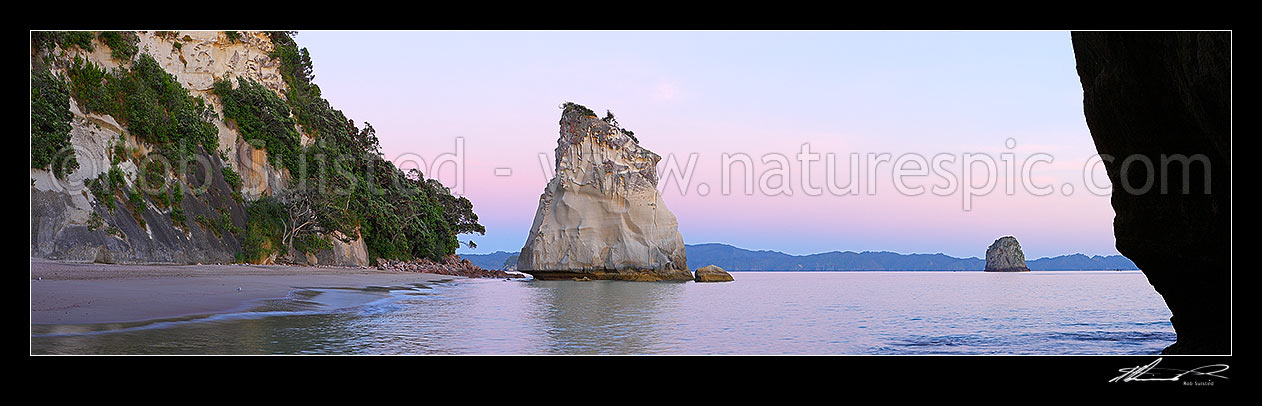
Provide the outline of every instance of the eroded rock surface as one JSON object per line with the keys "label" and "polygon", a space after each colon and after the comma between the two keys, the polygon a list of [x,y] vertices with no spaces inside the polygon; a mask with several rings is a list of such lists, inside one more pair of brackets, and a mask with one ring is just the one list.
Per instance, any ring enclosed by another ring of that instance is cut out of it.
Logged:
{"label": "eroded rock surface", "polygon": [[984,270],[988,272],[1028,272],[1029,270],[1026,265],[1025,258],[1020,245],[1014,236],[1006,236],[998,239],[987,248],[986,253],[986,264]]}
{"label": "eroded rock surface", "polygon": [[709,265],[704,267],[697,269],[694,277],[694,281],[699,282],[720,282],[735,281],[731,274],[716,265]]}
{"label": "eroded rock surface", "polygon": [[660,156],[638,145],[637,141],[617,125],[597,117],[584,107],[568,103],[562,112],[554,176],[543,192],[529,235],[519,257],[517,269],[540,279],[568,279],[581,278],[649,281],[672,280],[692,280],[692,274],[687,268],[684,244],[675,218],[656,189],[657,181],[656,166]]}
{"label": "eroded rock surface", "polygon": [[[185,186],[183,201],[167,207],[128,204],[125,192],[112,196],[118,208],[111,209],[86,189],[85,180],[97,177],[116,165],[125,175],[124,191],[136,190],[137,166],[126,159],[113,164],[110,150],[116,143],[138,156],[148,156],[153,147],[133,136],[113,116],[83,111],[76,100],[71,99],[71,144],[79,167],[61,180],[44,169],[30,169],[31,189],[31,257],[71,261],[100,261],[126,263],[223,263],[236,261],[235,254],[241,250],[241,243],[233,233],[208,228],[205,223],[226,218],[235,228],[245,227],[245,204],[232,198],[233,188],[227,184],[221,170],[228,167],[241,177],[241,194],[247,202],[288,189],[288,172],[267,163],[267,151],[251,147],[235,127],[224,121],[222,101],[210,91],[216,79],[245,78],[254,80],[283,96],[285,88],[278,61],[269,56],[274,47],[266,32],[240,32],[236,40],[219,31],[137,31],[138,54],[148,54],[191,95],[202,97],[215,109],[214,125],[218,128],[219,150],[199,154],[200,160],[185,183],[198,188],[197,193]],[[48,68],[58,76],[66,78],[65,63],[77,56],[108,70],[133,63],[113,58],[110,48],[98,39],[93,39],[93,50],[56,48],[51,54],[62,60]],[[363,238],[348,243],[332,238],[333,248],[312,256],[309,264],[368,266],[368,256]],[[170,214],[178,207],[188,220],[178,225]],[[309,143],[311,137],[300,130],[302,143]],[[32,67],[43,58],[32,53]]]}

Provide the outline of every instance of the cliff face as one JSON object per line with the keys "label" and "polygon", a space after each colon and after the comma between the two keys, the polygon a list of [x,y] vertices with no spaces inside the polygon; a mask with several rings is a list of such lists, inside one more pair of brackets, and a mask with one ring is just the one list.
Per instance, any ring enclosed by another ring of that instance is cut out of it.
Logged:
{"label": "cliff face", "polygon": [[[230,77],[251,79],[282,96],[286,85],[279,72],[279,62],[269,56],[273,47],[267,33],[244,32],[232,39],[225,32],[182,32],[135,31],[137,53],[130,61],[117,58],[100,38],[91,39],[92,51],[77,47],[56,47],[44,55],[32,49],[32,67],[45,64],[53,74],[65,79],[70,61],[77,57],[107,70],[128,66],[141,54],[151,56],[162,70],[173,77],[191,96],[199,96],[209,103],[217,115],[211,120],[217,131],[219,149],[197,156],[201,166],[191,169],[190,175],[174,184],[182,188],[183,199],[163,206],[145,199],[134,205],[120,192],[117,207],[112,209],[86,188],[86,181],[107,173],[113,166],[121,170],[124,190],[139,190],[136,180],[142,170],[133,161],[115,156],[114,147],[143,158],[154,151],[154,146],[140,140],[110,115],[83,111],[81,101],[70,99],[71,122],[70,141],[79,168],[61,179],[44,169],[31,168],[31,257],[78,261],[104,260],[133,263],[200,263],[233,262],[242,245],[237,237],[221,228],[246,227],[244,202],[233,197],[234,190],[223,173],[224,167],[240,175],[240,195],[246,202],[285,190],[290,174],[269,164],[267,150],[253,148],[234,126],[223,119],[223,104],[212,92],[214,81]],[[330,237],[333,248],[309,257],[298,256],[302,262],[340,265],[368,265],[362,239],[346,243]],[[172,220],[172,212],[178,209],[187,220],[181,224]],[[310,143],[312,139],[303,132],[302,143]]]}
{"label": "cliff face", "polygon": [[1006,236],[998,239],[990,245],[986,251],[986,263],[984,271],[989,272],[1026,272],[1030,271],[1027,266],[1025,260],[1020,244],[1013,236]]}
{"label": "cliff face", "polygon": [[1111,202],[1116,214],[1114,222],[1117,249],[1139,267],[1173,312],[1172,322],[1178,336],[1176,343],[1166,349],[1165,353],[1230,354],[1231,300],[1230,240],[1231,32],[1074,32],[1072,41],[1084,94],[1084,114],[1099,154],[1113,157],[1103,162],[1113,187]]}
{"label": "cliff face", "polygon": [[598,118],[581,106],[569,105],[562,113],[556,159],[555,175],[543,193],[527,240],[518,260],[517,269],[541,279],[576,278],[634,280],[690,280],[682,237],[678,231],[676,217],[668,210],[657,189],[656,165],[661,156],[639,146],[637,141],[618,127]]}

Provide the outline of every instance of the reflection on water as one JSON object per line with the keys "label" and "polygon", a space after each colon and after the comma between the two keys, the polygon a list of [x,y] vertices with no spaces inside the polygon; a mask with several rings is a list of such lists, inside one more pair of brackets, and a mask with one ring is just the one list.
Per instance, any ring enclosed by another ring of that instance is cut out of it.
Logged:
{"label": "reflection on water", "polygon": [[93,325],[32,325],[31,352],[44,354],[1154,354],[1174,341],[1174,335],[1164,303],[1139,272],[1040,272],[1013,274],[970,272],[818,272],[806,273],[738,272],[734,283],[679,283],[470,280],[447,281],[427,286],[397,286],[362,289],[306,288],[247,312],[142,322]]}
{"label": "reflection on water", "polygon": [[664,340],[674,326],[669,323],[670,316],[681,312],[679,298],[686,284],[677,282],[645,283],[614,281],[573,282],[569,281],[536,281],[529,284],[528,292],[534,305],[532,317],[544,321],[545,352],[552,354],[630,354],[653,353],[652,349]]}
{"label": "reflection on water", "polygon": [[348,322],[356,317],[345,311],[345,307],[389,297],[381,288],[354,289],[336,288],[309,288],[296,290],[286,299],[269,300],[246,312],[152,320],[143,322],[76,325],[32,325],[32,353],[69,354],[283,354],[306,353],[347,353],[343,344],[352,343]]}

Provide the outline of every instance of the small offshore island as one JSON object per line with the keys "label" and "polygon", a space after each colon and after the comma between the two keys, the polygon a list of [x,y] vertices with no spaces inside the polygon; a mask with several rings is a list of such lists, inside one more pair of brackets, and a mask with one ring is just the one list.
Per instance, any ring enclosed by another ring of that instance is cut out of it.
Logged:
{"label": "small offshore island", "polygon": [[998,239],[987,248],[986,253],[986,261],[985,272],[1029,272],[1020,244],[1014,236],[1006,236]]}

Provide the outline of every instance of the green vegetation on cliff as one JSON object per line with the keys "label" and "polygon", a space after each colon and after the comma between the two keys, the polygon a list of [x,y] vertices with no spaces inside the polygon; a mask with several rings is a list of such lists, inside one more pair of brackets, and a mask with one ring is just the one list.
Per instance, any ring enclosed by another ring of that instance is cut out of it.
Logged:
{"label": "green vegetation on cliff", "polygon": [[240,192],[243,184],[240,175],[230,167],[225,166],[221,169],[221,173],[232,191],[235,192]]}
{"label": "green vegetation on cliff", "polygon": [[130,69],[123,67],[108,73],[91,62],[76,57],[66,71],[72,83],[71,93],[86,112],[110,115],[126,126],[131,134],[158,147],[159,152],[172,162],[192,157],[199,146],[207,152],[215,151],[218,146],[218,131],[212,121],[215,116],[213,108],[200,97],[194,97],[185,89],[148,54],[141,54]]}
{"label": "green vegetation on cliff", "polygon": [[[266,151],[270,165],[285,170],[285,186],[268,189],[269,194],[245,205],[245,217],[235,225],[226,207],[242,200],[243,176],[229,166],[207,172],[192,160],[211,162],[213,168],[229,158],[220,148],[214,105],[188,91],[151,56],[139,48],[136,32],[32,32],[32,168],[50,169],[61,177],[77,168],[71,153],[65,165],[58,166],[57,152],[69,150],[72,100],[83,113],[111,116],[122,128],[125,136],[107,146],[113,165],[107,172],[85,182],[98,203],[114,210],[120,200],[128,211],[141,212],[148,203],[169,214],[176,227],[186,228],[194,224],[211,228],[216,237],[230,231],[241,244],[237,260],[255,262],[290,255],[292,249],[306,254],[329,248],[332,237],[348,242],[362,236],[370,258],[442,260],[459,246],[458,234],[485,233],[468,198],[453,196],[448,188],[416,171],[404,172],[383,157],[379,139],[370,123],[359,125],[331,106],[315,83],[310,52],[298,46],[289,32],[269,32],[285,86],[283,96],[250,78],[221,78],[215,82],[209,96],[222,102],[224,120],[233,125],[244,141]],[[108,70],[71,52],[60,53],[44,52],[54,48],[91,50],[98,39],[122,65]],[[207,189],[197,184],[208,175],[224,179],[232,198],[219,194],[199,198]],[[123,179],[127,160],[137,165],[136,179]],[[182,202],[185,193],[210,207],[191,203],[186,214]],[[130,139],[144,144],[142,148],[128,149],[123,141]],[[245,34],[227,31],[228,40],[240,41]],[[157,36],[176,38],[179,33],[155,32]],[[47,70],[65,69],[61,79]]]}
{"label": "green vegetation on cliff", "polygon": [[285,207],[276,199],[270,196],[264,196],[250,204],[247,208],[247,222],[244,231],[244,236],[241,243],[242,247],[241,261],[256,263],[261,262],[274,253],[282,253],[280,249],[283,225],[282,221],[285,217]]}
{"label": "green vegetation on cliff", "polygon": [[276,167],[284,167],[295,173],[299,168],[300,136],[295,127],[295,121],[289,113],[289,105],[274,92],[252,79],[237,79],[238,86],[234,88],[230,79],[220,79],[213,84],[213,93],[222,99],[224,118],[234,122],[241,136],[256,148],[267,149],[269,162]]}
{"label": "green vegetation on cliff", "polygon": [[69,109],[70,90],[63,79],[57,77],[48,71],[31,72],[31,168],[50,169],[57,177],[62,178],[77,169],[79,165],[71,149],[70,136],[72,114]]}
{"label": "green vegetation on cliff", "polygon": [[94,36],[91,31],[31,31],[32,47],[36,50],[50,49],[55,46],[65,49],[71,46],[76,46],[89,52],[94,50],[93,40]]}
{"label": "green vegetation on cliff", "polygon": [[[309,51],[298,47],[289,32],[271,32],[270,36],[274,46],[272,56],[281,62],[281,74],[287,86],[285,98],[296,122],[316,140],[310,145],[300,148],[300,164],[286,164],[291,170],[293,190],[275,202],[255,203],[251,206],[263,204],[256,227],[246,233],[271,230],[278,224],[282,232],[281,239],[247,237],[246,245],[253,245],[245,256],[255,258],[264,251],[262,243],[302,246],[320,245],[311,236],[336,232],[351,238],[363,236],[370,258],[404,259],[423,258],[438,260],[453,253],[458,246],[457,234],[486,232],[472,210],[472,203],[465,198],[452,196],[447,188],[415,171],[406,174],[382,157],[379,141],[372,126],[366,123],[362,129],[323,98],[319,87],[312,82],[314,71]],[[291,214],[300,213],[296,220],[285,221],[283,217],[261,215],[274,209],[276,203]],[[309,224],[311,228],[296,230],[295,224]]]}
{"label": "green vegetation on cliff", "polygon": [[86,179],[85,184],[98,201],[106,205],[110,210],[114,210],[116,206],[114,197],[116,193],[120,192],[125,183],[123,172],[116,166],[111,166],[108,171],[99,175],[95,178]]}
{"label": "green vegetation on cliff", "polygon": [[171,200],[168,195],[168,189],[173,187],[168,184],[168,169],[163,161],[151,159],[148,159],[139,164],[140,172],[136,183],[142,191],[147,194],[157,207],[164,209],[171,205]]}
{"label": "green vegetation on cliff", "polygon": [[139,40],[137,35],[133,32],[103,31],[98,36],[101,41],[111,49],[111,56],[116,59],[130,61],[139,51],[137,44]]}
{"label": "green vegetation on cliff", "polygon": [[114,100],[112,92],[109,86],[111,77],[109,72],[93,63],[77,56],[67,68],[66,73],[71,83],[71,92],[81,109],[87,112],[95,112],[109,115],[122,107],[116,107],[118,103]]}

